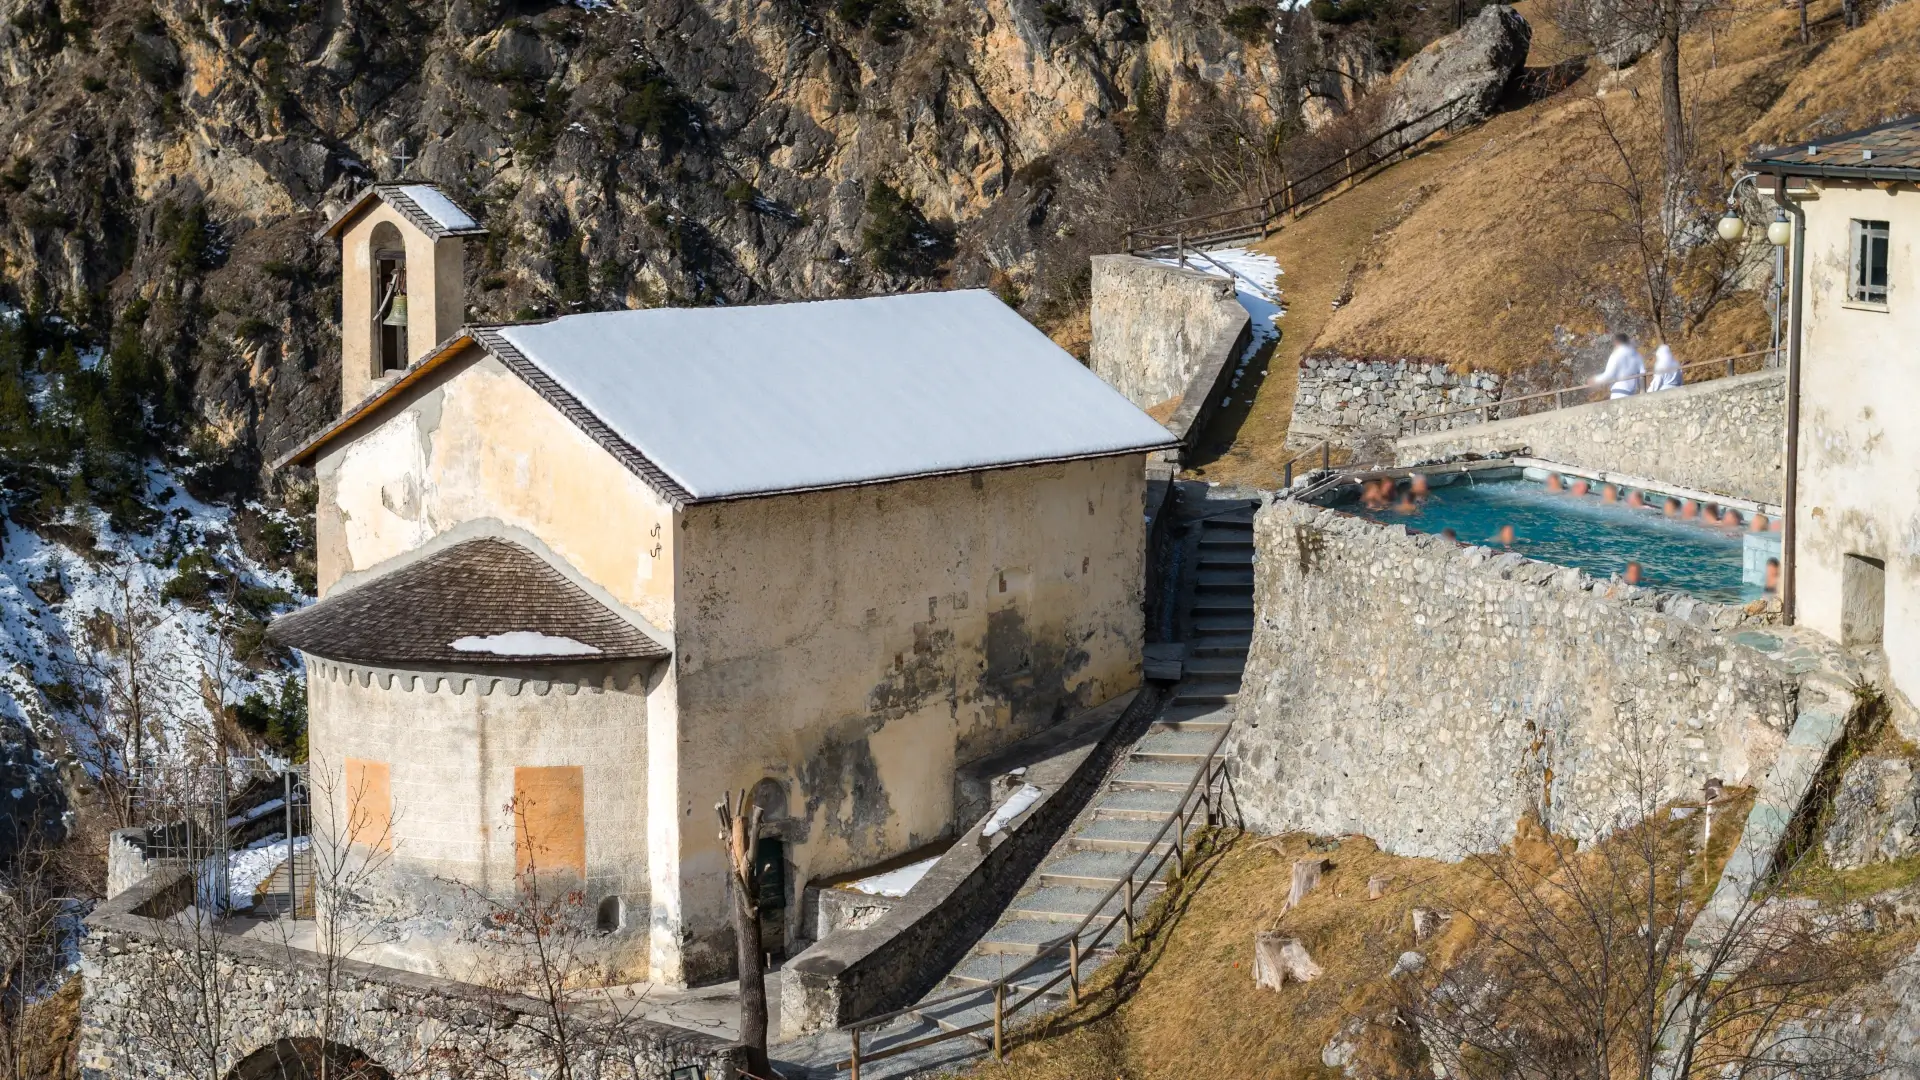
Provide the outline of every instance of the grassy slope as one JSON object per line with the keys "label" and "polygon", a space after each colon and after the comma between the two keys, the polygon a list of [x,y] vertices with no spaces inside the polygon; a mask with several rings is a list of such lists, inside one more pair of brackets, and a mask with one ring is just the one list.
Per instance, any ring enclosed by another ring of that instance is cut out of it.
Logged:
{"label": "grassy slope", "polygon": [[[1418,949],[1443,969],[1475,949],[1475,921],[1509,905],[1511,897],[1479,860],[1451,863],[1386,855],[1364,837],[1348,837],[1323,855],[1333,863],[1320,885],[1296,910],[1282,914],[1294,860],[1312,856],[1307,836],[1291,835],[1275,839],[1239,838],[1210,860],[1175,905],[1174,925],[1151,940],[1144,952],[1107,967],[1082,1007],[1047,1019],[1015,1038],[1004,1064],[983,1063],[968,1075],[978,1080],[1162,1080],[1338,1077],[1320,1061],[1321,1049],[1355,1016],[1371,1016],[1399,993],[1389,976],[1401,953]],[[1254,988],[1251,969],[1254,933],[1272,928],[1297,937],[1326,972],[1311,984],[1290,984],[1278,992]],[[1695,903],[1703,902],[1742,831],[1717,825],[1709,850],[1699,851],[1694,821],[1672,822],[1659,813],[1653,819],[1677,857],[1700,860],[1703,873],[1694,879]],[[1507,853],[1540,873],[1556,866],[1552,840],[1530,824],[1519,831]],[[1435,937],[1420,944],[1413,939],[1411,913],[1416,906],[1457,913]],[[1751,801],[1744,791],[1715,821],[1743,822]],[[1368,883],[1378,877],[1387,882],[1381,899],[1368,900]]]}
{"label": "grassy slope", "polygon": [[[1261,245],[1281,259],[1288,311],[1267,380],[1223,417],[1196,471],[1212,480],[1269,483],[1290,455],[1284,448],[1298,358],[1311,348],[1332,348],[1351,354],[1427,357],[1475,368],[1514,372],[1558,354],[1557,336],[1601,330],[1603,317],[1592,301],[1599,267],[1625,267],[1617,252],[1596,246],[1587,223],[1570,209],[1595,150],[1589,110],[1604,106],[1643,164],[1657,159],[1657,66],[1650,59],[1623,73],[1591,72],[1575,88],[1502,116],[1474,131],[1387,171]],[[1853,128],[1920,110],[1920,5],[1892,5],[1854,32],[1841,32],[1837,0],[1814,0],[1815,45],[1799,45],[1796,11],[1769,2],[1730,10],[1688,40],[1683,70],[1695,106],[1693,136],[1706,153],[1732,166],[1757,146]],[[1684,358],[1699,359],[1764,345],[1768,326],[1756,293],[1741,293],[1729,300],[1676,345]],[[1535,16],[1534,67],[1562,60],[1566,52],[1544,20]],[[1348,288],[1352,297],[1335,312],[1330,302]]]}

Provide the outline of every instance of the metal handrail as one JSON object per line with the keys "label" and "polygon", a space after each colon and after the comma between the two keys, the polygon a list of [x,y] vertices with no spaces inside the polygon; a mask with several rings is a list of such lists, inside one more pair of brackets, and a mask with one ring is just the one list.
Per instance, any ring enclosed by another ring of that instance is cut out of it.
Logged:
{"label": "metal handrail", "polygon": [[[1302,176],[1285,180],[1280,187],[1257,202],[1212,212],[1178,218],[1137,229],[1128,229],[1122,247],[1130,252],[1135,249],[1135,238],[1160,241],[1155,246],[1164,246],[1167,240],[1183,238],[1184,227],[1257,211],[1262,213],[1260,225],[1286,211],[1293,211],[1296,217],[1306,209],[1306,204],[1423,140],[1397,145],[1393,150],[1355,166],[1354,159],[1365,155],[1385,140],[1460,106],[1466,98],[1454,98],[1420,115],[1395,124],[1377,134],[1360,146],[1343,151],[1342,156]],[[1206,242],[1257,227],[1253,222],[1243,226],[1188,238],[1193,242]],[[1346,172],[1331,178],[1318,188],[1302,194],[1302,187],[1332,172],[1337,168],[1344,168]]]}
{"label": "metal handrail", "polygon": [[[1561,402],[1562,395],[1579,392],[1594,392],[1596,383],[1590,382],[1469,406],[1409,417],[1402,421],[1399,431],[1400,436],[1420,433],[1418,429],[1421,422],[1479,413],[1483,422],[1493,422],[1493,412],[1503,407],[1551,398],[1554,403],[1552,409],[1539,411],[1552,411],[1569,406]],[[1750,352],[1686,363],[1679,367],[1682,372],[1698,368],[1725,365],[1727,375],[1734,375],[1737,361],[1775,354],[1777,349],[1769,348]],[[1655,373],[1644,372],[1631,378],[1636,381],[1644,381]],[[1593,401],[1581,401],[1574,404],[1589,404]]]}
{"label": "metal handrail", "polygon": [[[1172,857],[1176,862],[1174,881],[1186,875],[1184,845],[1196,788],[1212,817],[1212,783],[1224,773],[1224,762],[1218,761],[1220,750],[1231,730],[1231,722],[1219,733],[1178,803],[1120,880],[1116,881],[1072,930],[1041,945],[1035,955],[993,982],[926,999],[911,1006],[843,1026],[851,1038],[851,1057],[835,1064],[835,1070],[851,1069],[851,1080],[859,1080],[860,1066],[949,1040],[967,1037],[991,1027],[996,1061],[1003,1055],[1006,1017],[1033,1002],[1064,980],[1071,980],[1071,1004],[1079,1005],[1079,969],[1084,950],[1098,948],[1119,921],[1126,921],[1130,939],[1135,929],[1133,907],[1138,897],[1135,884],[1143,863],[1162,845],[1169,829],[1179,824],[1176,842],[1164,848],[1144,879],[1148,885]],[[860,1053],[861,1032],[940,1005],[990,992],[994,998],[993,1019],[940,1032],[871,1054]],[[1042,961],[1058,955],[1063,949],[1069,953],[1069,967],[1008,1005],[1009,992],[1020,993],[1019,978]],[[1120,910],[1111,916],[1090,942],[1083,946],[1079,936],[1101,917],[1108,904],[1124,890],[1125,895]]]}

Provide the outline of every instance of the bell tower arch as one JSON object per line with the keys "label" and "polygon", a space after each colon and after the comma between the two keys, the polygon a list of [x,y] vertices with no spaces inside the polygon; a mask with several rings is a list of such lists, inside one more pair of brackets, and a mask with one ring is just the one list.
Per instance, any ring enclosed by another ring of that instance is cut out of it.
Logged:
{"label": "bell tower arch", "polygon": [[341,341],[342,345],[341,410],[343,414],[429,352],[437,344],[452,336],[465,323],[464,238],[487,232],[438,187],[427,183],[371,185],[320,233],[341,245],[342,271]]}

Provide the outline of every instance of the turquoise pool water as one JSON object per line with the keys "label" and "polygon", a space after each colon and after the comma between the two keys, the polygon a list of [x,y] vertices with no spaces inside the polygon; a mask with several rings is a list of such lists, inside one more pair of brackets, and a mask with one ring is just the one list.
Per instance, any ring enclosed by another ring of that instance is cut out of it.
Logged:
{"label": "turquoise pool water", "polygon": [[[1460,542],[1498,547],[1500,527],[1511,524],[1515,535],[1512,549],[1535,559],[1578,568],[1602,578],[1625,574],[1629,561],[1641,564],[1643,586],[1682,591],[1720,603],[1744,602],[1764,595],[1761,588],[1742,583],[1742,534],[1739,530],[1665,517],[1658,508],[1631,508],[1623,503],[1605,503],[1599,496],[1549,492],[1543,484],[1521,479],[1473,481],[1465,476],[1434,490],[1413,513],[1366,509],[1352,496],[1337,507],[1380,522],[1402,524],[1415,531],[1437,534],[1451,527]],[[1651,500],[1656,507],[1664,503],[1663,496]]]}

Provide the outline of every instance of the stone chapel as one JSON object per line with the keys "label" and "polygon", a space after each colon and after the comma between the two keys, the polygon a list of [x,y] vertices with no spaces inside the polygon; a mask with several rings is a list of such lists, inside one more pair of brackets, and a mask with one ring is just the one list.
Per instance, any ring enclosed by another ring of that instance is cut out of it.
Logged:
{"label": "stone chapel", "polygon": [[273,634],[306,658],[314,773],[337,778],[315,823],[382,850],[380,887],[369,908],[390,924],[376,961],[458,978],[479,958],[458,914],[462,896],[509,894],[522,873],[554,873],[578,882],[617,971],[677,986],[730,978],[733,957],[724,865],[713,807],[725,792],[753,788],[769,815],[756,852],[770,874],[775,930],[797,929],[804,884],[892,860],[971,823],[955,821],[954,769],[1138,684],[1143,630],[1145,456],[1172,443],[1164,429],[985,290],[754,306],[610,311],[500,327],[465,324],[463,241],[486,231],[437,187],[375,184],[325,226],[342,248],[342,415],[282,460],[316,473],[319,601],[274,623]]}

